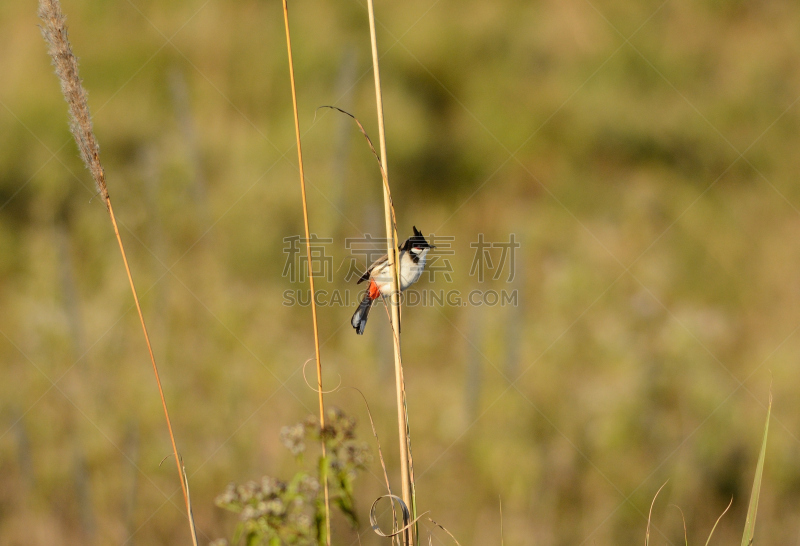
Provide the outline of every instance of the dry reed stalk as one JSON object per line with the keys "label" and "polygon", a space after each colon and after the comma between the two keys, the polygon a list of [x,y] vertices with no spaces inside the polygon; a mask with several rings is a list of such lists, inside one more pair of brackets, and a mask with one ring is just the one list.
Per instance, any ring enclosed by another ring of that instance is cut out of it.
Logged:
{"label": "dry reed stalk", "polygon": [[[307,256],[307,265],[310,290],[317,376],[317,387],[320,422],[321,427],[324,431],[325,422],[320,351],[313,271],[312,270],[312,253],[310,243],[310,235],[302,150],[301,143],[294,69],[290,35],[287,0],[282,0],[287,46],[294,119],[299,166],[299,171],[305,233]],[[324,492],[326,544],[330,546],[331,542],[330,531],[330,520],[329,493],[327,477],[327,464],[323,464],[321,472]],[[326,449],[324,438],[321,438],[321,450],[323,459],[326,460]]]}
{"label": "dry reed stalk", "polygon": [[[397,234],[393,219],[392,203],[388,180],[388,171],[383,108],[373,0],[368,0],[368,10],[373,68],[375,87],[381,161],[384,180],[383,188],[385,221],[387,237],[387,251],[389,264],[392,270],[392,292],[390,297],[396,383],[398,414],[398,427],[401,464],[402,498],[411,511],[411,517],[416,518],[416,507],[407,410],[400,341],[400,313]],[[409,530],[406,544],[414,545],[414,533]]]}
{"label": "dry reed stalk", "polygon": [[70,120],[70,129],[76,141],[80,154],[96,185],[97,189],[107,208],[119,247],[142,328],[160,396],[187,511],[193,543],[197,544],[191,513],[191,506],[180,459],[176,445],[169,415],[158,370],[138,297],[107,189],[104,172],[99,156],[99,148],[93,129],[86,93],[79,76],[77,59],[73,53],[69,42],[65,19],[59,0],[39,0],[38,14],[43,23],[41,29],[61,85],[62,92],[68,105]]}

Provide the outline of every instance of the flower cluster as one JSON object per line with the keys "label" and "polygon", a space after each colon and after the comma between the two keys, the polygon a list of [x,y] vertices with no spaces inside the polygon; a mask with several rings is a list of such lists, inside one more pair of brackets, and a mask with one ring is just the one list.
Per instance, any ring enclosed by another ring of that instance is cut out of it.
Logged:
{"label": "flower cluster", "polygon": [[371,455],[368,447],[365,443],[357,441],[355,435],[356,421],[335,407],[328,411],[325,427],[321,427],[318,420],[314,417],[309,417],[304,421],[293,426],[282,427],[280,438],[282,442],[293,455],[300,456],[305,452],[307,439],[325,442],[328,466],[334,474],[344,473],[354,480],[358,470],[363,470],[371,460]]}
{"label": "flower cluster", "polygon": [[365,469],[367,464],[372,460],[367,443],[356,441],[355,436],[355,420],[347,416],[337,409],[331,409],[329,413],[325,428],[321,431],[321,435],[324,439],[329,452],[329,464],[334,476],[342,480],[346,479],[351,480],[355,479],[357,471]]}
{"label": "flower cluster", "polygon": [[259,482],[251,481],[241,485],[231,484],[216,500],[217,505],[228,510],[239,513],[242,524],[238,534],[244,536],[246,544],[270,543],[271,539],[290,544],[312,544],[317,533],[316,524],[316,508],[320,486],[317,479],[304,473],[298,473],[290,483],[266,476]]}
{"label": "flower cluster", "polygon": [[[324,510],[320,479],[300,471],[289,483],[266,476],[259,482],[252,481],[241,485],[232,484],[215,500],[218,506],[239,514],[241,522],[233,542],[237,545],[243,538],[246,545],[271,544],[313,544],[325,532],[322,528]],[[352,484],[359,471],[365,469],[371,458],[367,444],[355,440],[355,420],[336,409],[330,409],[323,428],[313,416],[300,423],[282,428],[280,436],[281,441],[294,456],[301,458],[305,451],[307,441],[324,442],[327,456],[320,458],[318,467],[328,478],[330,501],[340,509],[354,527],[358,526],[354,504]],[[214,546],[226,546],[227,541],[216,541]]]}

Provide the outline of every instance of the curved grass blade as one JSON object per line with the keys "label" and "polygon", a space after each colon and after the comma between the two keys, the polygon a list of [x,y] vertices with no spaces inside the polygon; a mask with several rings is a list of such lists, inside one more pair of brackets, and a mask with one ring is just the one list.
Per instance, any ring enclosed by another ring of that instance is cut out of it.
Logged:
{"label": "curved grass blade", "polygon": [[649,511],[646,532],[645,542],[645,546],[649,546],[650,530],[651,521],[653,508],[656,500],[658,496],[661,491],[666,485],[668,481],[667,479],[657,491],[651,503],[650,509]]}
{"label": "curved grass blade", "polygon": [[733,498],[731,498],[731,500],[726,508],[716,521],[711,531],[705,544],[705,546],[708,546],[715,530],[720,521],[725,514],[730,508],[732,506]]}
{"label": "curved grass blade", "polygon": [[[427,511],[410,521],[410,513],[406,504],[400,497],[392,494],[387,494],[379,497],[374,501],[369,513],[370,521],[373,531],[381,537],[388,538],[396,536],[410,528],[423,516],[428,513]],[[385,533],[381,530],[377,520],[376,512],[376,508],[379,501],[387,497],[392,502],[396,502],[400,505],[405,525],[401,528],[395,530],[391,533]],[[406,543],[410,542],[408,539]]]}
{"label": "curved grass blade", "polygon": [[741,542],[742,546],[749,546],[753,543],[755,524],[762,478],[767,441],[770,415],[771,415],[772,395],[770,391],[768,409],[761,449],[756,469],[749,507],[746,518],[744,533]]}
{"label": "curved grass blade", "polygon": [[460,544],[453,534],[448,530],[440,524],[433,520],[432,518],[428,517],[428,520],[435,525],[441,529],[450,536],[457,546],[461,546]]}
{"label": "curved grass blade", "polygon": [[685,546],[688,546],[688,535],[687,531],[686,522],[683,511],[682,510],[679,506],[673,504],[669,506],[674,506],[680,512],[682,520],[684,532]]}

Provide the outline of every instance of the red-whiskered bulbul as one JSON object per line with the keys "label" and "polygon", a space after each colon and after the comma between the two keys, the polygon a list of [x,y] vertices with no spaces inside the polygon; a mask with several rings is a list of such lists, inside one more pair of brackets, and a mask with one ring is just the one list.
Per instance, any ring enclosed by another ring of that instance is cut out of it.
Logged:
{"label": "red-whiskered bulbul", "polygon": [[[363,334],[371,307],[378,297],[390,295],[392,290],[391,270],[388,263],[388,256],[385,255],[372,264],[359,279],[357,285],[368,280],[369,284],[359,305],[351,319],[351,323],[357,334]],[[435,247],[430,245],[419,230],[414,225],[413,229],[414,235],[399,246],[399,272],[400,290],[404,291],[419,279],[424,269],[428,252]]]}

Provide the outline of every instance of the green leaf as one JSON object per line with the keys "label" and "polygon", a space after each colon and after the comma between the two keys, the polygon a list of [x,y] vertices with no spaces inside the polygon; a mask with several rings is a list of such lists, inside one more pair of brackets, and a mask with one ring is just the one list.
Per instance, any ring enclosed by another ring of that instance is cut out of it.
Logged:
{"label": "green leaf", "polygon": [[235,529],[231,544],[235,546],[239,544],[242,537],[244,533],[244,528],[243,524],[238,524]]}
{"label": "green leaf", "polygon": [[334,499],[334,502],[343,514],[353,529],[358,530],[359,528],[358,516],[356,512],[353,498],[349,495],[341,495]]}
{"label": "green leaf", "polygon": [[326,533],[324,517],[324,501],[320,496],[316,504],[316,508],[314,516],[315,521],[317,544],[320,546],[324,546],[326,543],[326,539],[325,535]]}
{"label": "green leaf", "polygon": [[741,544],[743,546],[749,546],[753,543],[755,524],[762,478],[765,455],[767,444],[767,440],[772,401],[772,396],[770,392],[768,410],[761,450],[756,469],[749,507],[747,513],[744,532]]}

